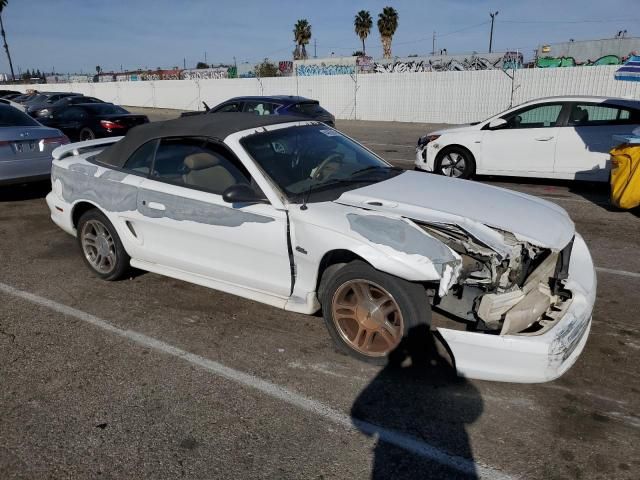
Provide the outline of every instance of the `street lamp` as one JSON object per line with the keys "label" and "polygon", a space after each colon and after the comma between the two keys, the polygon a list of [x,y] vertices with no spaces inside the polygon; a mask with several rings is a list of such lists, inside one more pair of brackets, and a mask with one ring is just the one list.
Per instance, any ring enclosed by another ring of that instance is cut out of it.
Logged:
{"label": "street lamp", "polygon": [[492,51],[492,44],[494,25],[494,20],[497,15],[500,12],[496,11],[494,13],[490,13],[491,21],[490,39],[489,46],[489,53],[493,52]]}

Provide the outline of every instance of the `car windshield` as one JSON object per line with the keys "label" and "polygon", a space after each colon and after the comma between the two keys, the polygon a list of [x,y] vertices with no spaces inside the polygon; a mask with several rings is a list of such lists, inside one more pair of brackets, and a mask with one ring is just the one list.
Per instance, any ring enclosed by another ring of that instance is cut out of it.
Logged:
{"label": "car windshield", "polygon": [[25,127],[38,126],[39,124],[28,115],[11,106],[0,105],[0,127],[11,127],[15,126],[20,127]]}
{"label": "car windshield", "polygon": [[93,103],[87,106],[86,108],[99,115],[125,114],[130,113],[126,110],[118,106],[110,104],[101,104]]}
{"label": "car windshield", "polygon": [[312,193],[323,192],[330,197],[347,189],[357,188],[367,184],[380,182],[398,174],[401,170],[391,166],[369,151],[340,133],[324,125],[308,125],[304,126],[288,127],[251,135],[241,140],[242,146],[290,199],[308,201]]}

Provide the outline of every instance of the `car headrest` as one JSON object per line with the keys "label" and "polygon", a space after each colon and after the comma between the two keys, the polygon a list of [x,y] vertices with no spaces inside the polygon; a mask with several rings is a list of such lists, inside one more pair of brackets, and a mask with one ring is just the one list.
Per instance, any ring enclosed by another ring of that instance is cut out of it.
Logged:
{"label": "car headrest", "polygon": [[201,152],[189,155],[184,159],[184,165],[191,170],[200,170],[213,167],[219,164],[220,162],[218,158],[210,153],[204,152]]}

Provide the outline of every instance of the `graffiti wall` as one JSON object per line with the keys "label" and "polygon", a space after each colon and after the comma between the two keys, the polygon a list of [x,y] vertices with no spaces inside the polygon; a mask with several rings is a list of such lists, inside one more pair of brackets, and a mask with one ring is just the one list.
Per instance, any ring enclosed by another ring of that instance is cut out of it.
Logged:
{"label": "graffiti wall", "polygon": [[549,56],[536,58],[536,67],[541,68],[575,67],[576,66],[590,66],[613,65],[621,65],[626,61],[628,57],[635,53],[631,51],[628,55],[622,56],[612,55],[614,54],[605,55],[595,60],[587,60],[583,62],[579,62],[573,57],[568,57],[564,56],[560,57],[553,57]]}
{"label": "graffiti wall", "polygon": [[424,57],[417,57],[395,60],[382,60],[375,62],[371,71],[374,73],[397,73],[420,72],[455,71],[468,71],[502,69],[518,69],[523,67],[523,55],[519,52],[506,52],[503,53],[461,56],[460,55],[452,56],[447,55]]}
{"label": "graffiti wall", "polygon": [[278,64],[278,70],[281,76],[291,76],[293,73],[293,61],[280,61]]}
{"label": "graffiti wall", "polygon": [[294,71],[297,76],[342,75],[356,74],[356,57],[331,57],[322,59],[314,59],[294,61]]}
{"label": "graffiti wall", "polygon": [[203,69],[194,69],[182,70],[181,74],[181,78],[186,80],[205,79],[212,79],[235,78],[237,77],[237,72],[235,67],[220,66],[218,67]]}

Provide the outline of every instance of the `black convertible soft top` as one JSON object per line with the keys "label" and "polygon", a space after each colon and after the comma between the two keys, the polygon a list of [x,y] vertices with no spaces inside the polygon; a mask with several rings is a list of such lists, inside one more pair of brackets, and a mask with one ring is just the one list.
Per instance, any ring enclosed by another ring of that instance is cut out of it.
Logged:
{"label": "black convertible soft top", "polygon": [[222,141],[231,134],[241,131],[276,124],[301,121],[300,117],[275,115],[271,116],[261,116],[250,113],[220,113],[183,117],[171,120],[149,123],[137,126],[130,130],[124,138],[101,152],[95,157],[96,161],[119,168],[123,166],[127,159],[142,145],[150,140],[167,137],[194,136],[211,138]]}

